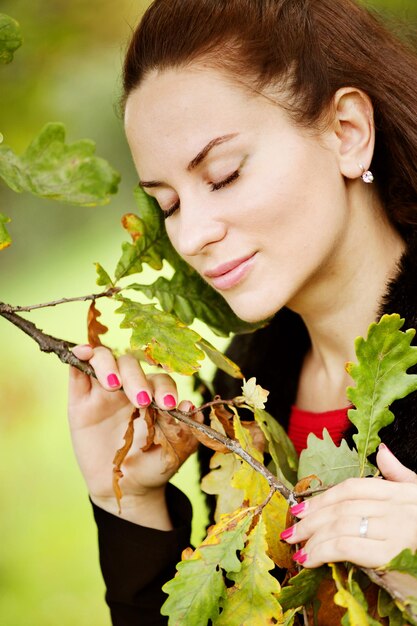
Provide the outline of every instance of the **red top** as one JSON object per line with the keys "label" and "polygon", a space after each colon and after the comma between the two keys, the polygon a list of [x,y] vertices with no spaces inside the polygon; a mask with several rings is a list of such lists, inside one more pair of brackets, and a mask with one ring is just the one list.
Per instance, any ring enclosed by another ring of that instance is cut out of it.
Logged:
{"label": "red top", "polygon": [[317,413],[299,409],[295,406],[292,406],[289,422],[288,434],[295,447],[298,454],[307,446],[307,438],[310,433],[313,433],[322,439],[322,434],[323,428],[326,428],[336,445],[340,445],[344,432],[348,429],[351,423],[346,415],[350,407],[336,410]]}

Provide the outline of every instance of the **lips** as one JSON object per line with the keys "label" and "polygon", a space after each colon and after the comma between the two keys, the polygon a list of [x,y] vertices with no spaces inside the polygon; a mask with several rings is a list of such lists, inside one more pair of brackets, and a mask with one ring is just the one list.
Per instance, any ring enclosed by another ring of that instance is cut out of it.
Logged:
{"label": "lips", "polygon": [[210,281],[216,289],[222,290],[229,289],[237,285],[247,274],[250,270],[254,262],[255,254],[230,261],[217,267],[212,270],[207,270],[204,274],[205,277],[210,279]]}

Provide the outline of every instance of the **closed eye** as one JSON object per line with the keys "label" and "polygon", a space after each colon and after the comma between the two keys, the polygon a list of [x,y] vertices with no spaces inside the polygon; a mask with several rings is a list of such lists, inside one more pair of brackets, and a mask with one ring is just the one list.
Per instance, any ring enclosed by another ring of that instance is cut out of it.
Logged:
{"label": "closed eye", "polygon": [[227,177],[221,181],[217,183],[211,183],[210,185],[211,191],[216,191],[225,187],[229,185],[235,181],[240,175],[240,170],[237,170],[231,174]]}
{"label": "closed eye", "polygon": [[[214,183],[210,183],[210,191],[216,191],[221,189],[231,184],[240,177],[240,170],[236,170],[231,174],[221,181]],[[163,218],[166,219],[175,213],[180,207],[180,202],[178,201],[168,209],[163,211]]]}

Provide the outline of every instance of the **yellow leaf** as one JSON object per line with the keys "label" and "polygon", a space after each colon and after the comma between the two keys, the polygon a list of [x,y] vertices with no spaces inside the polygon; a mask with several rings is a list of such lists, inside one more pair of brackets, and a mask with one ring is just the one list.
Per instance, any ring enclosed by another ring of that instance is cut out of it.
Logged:
{"label": "yellow leaf", "polygon": [[368,616],[366,611],[348,590],[344,587],[336,565],[330,564],[332,571],[332,575],[338,590],[334,597],[334,600],[337,605],[347,609],[349,618],[349,622],[351,626],[369,626]]}
{"label": "yellow leaf", "polygon": [[218,522],[221,515],[232,512],[239,508],[242,504],[244,499],[244,494],[242,490],[234,488],[230,482],[234,473],[239,470],[241,464],[237,456],[233,454],[224,454],[220,452],[216,452],[210,459],[210,467],[211,471],[202,479],[201,486],[202,490],[208,494],[217,496],[216,508],[214,516],[215,521]]}
{"label": "yellow leaf", "polygon": [[260,385],[256,384],[256,378],[253,377],[247,381],[245,380],[242,387],[242,391],[243,397],[246,403],[251,407],[255,409],[264,409],[269,393],[269,391],[263,389]]}

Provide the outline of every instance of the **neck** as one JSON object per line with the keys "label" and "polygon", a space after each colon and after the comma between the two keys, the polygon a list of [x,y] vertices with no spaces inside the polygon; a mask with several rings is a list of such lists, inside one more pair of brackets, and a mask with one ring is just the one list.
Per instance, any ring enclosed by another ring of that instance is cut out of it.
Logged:
{"label": "neck", "polygon": [[300,299],[290,303],[289,307],[301,315],[311,337],[311,349],[306,357],[301,373],[297,405],[312,410],[325,410],[339,408],[347,405],[345,389],[351,381],[345,370],[346,361],[356,360],[353,341],[359,336],[366,336],[369,325],[376,320],[381,300],[386,291],[388,282],[396,276],[398,264],[405,247],[403,240],[390,224],[375,199],[370,197],[367,206],[352,203],[348,228],[329,262],[326,270]]}

